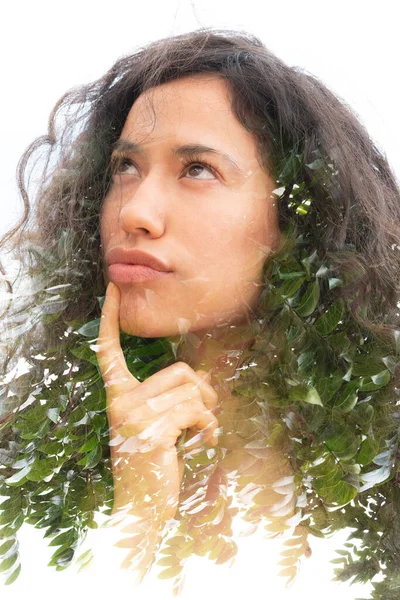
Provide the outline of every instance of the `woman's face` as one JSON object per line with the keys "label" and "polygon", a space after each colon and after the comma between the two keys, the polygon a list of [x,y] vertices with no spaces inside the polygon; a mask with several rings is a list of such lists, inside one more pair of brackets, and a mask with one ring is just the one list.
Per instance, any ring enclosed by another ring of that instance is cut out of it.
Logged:
{"label": "woman's face", "polygon": [[[266,256],[279,242],[277,209],[272,193],[276,184],[259,166],[255,139],[237,120],[233,113],[227,84],[216,75],[200,75],[167,83],[143,93],[133,104],[113,153],[114,171],[112,184],[104,202],[101,217],[101,236],[106,268],[106,280],[117,284],[121,292],[120,326],[123,331],[143,337],[162,337],[191,332],[203,332],[228,324],[246,323],[259,298],[262,267]],[[163,263],[164,272],[133,265],[144,256],[135,256],[134,249],[149,254]]]}

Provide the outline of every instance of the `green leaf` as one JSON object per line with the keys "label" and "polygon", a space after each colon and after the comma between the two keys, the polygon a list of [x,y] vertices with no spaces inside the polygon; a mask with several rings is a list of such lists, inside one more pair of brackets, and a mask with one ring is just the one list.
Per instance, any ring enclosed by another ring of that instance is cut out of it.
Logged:
{"label": "green leaf", "polygon": [[97,356],[95,352],[87,345],[80,345],[70,350],[73,355],[78,358],[89,362],[94,365],[98,366]]}
{"label": "green leaf", "polygon": [[332,332],[337,326],[339,322],[342,318],[344,311],[344,305],[342,300],[340,299],[328,308],[328,310],[320,317],[319,317],[314,325],[314,327],[318,334],[322,335],[326,335]]}
{"label": "green leaf", "polygon": [[300,384],[289,389],[289,399],[293,402],[301,401],[310,404],[318,405],[323,406],[321,399],[315,387],[309,386],[305,384]]}
{"label": "green leaf", "polygon": [[339,372],[328,377],[318,378],[315,383],[315,387],[320,395],[321,400],[323,404],[327,404],[332,398],[341,386],[343,382],[342,376]]}
{"label": "green leaf", "polygon": [[281,272],[280,270],[279,275],[279,279],[284,280],[290,280],[294,279],[299,280],[299,279],[304,280],[305,272],[303,271],[297,271]]}
{"label": "green leaf", "polygon": [[342,280],[338,278],[330,277],[328,280],[328,285],[330,290],[335,289],[333,288],[339,287],[343,285],[343,280]]}
{"label": "green leaf", "polygon": [[69,546],[76,542],[78,535],[77,536],[77,531],[73,528],[58,535],[50,542],[49,546],[60,546],[65,545]]}
{"label": "green leaf", "polygon": [[345,386],[342,393],[338,399],[334,402],[334,408],[344,413],[351,411],[356,405],[358,400],[358,391],[360,388],[361,380],[352,380]]}
{"label": "green leaf", "polygon": [[301,276],[303,277],[298,277],[285,281],[283,285],[278,288],[281,299],[285,300],[291,298],[293,298],[302,285],[305,280],[305,276]]}
{"label": "green leaf", "polygon": [[365,466],[371,463],[379,450],[379,443],[375,439],[368,437],[362,443],[359,451],[356,457],[357,462],[363,466]]}
{"label": "green leaf", "polygon": [[315,279],[309,286],[301,298],[298,305],[295,310],[299,316],[304,317],[311,315],[314,311],[318,303],[320,294],[319,280]]}
{"label": "green leaf", "polygon": [[92,419],[92,423],[93,429],[99,433],[105,433],[106,423],[107,425],[107,419],[106,415],[102,413],[103,414],[95,414]]}
{"label": "green leaf", "polygon": [[9,570],[14,564],[17,560],[19,555],[17,551],[16,553],[5,559],[0,562],[0,572],[5,572]]}
{"label": "green leaf", "polygon": [[320,158],[316,159],[308,164],[305,165],[312,170],[316,170],[320,169],[324,166],[324,162],[323,159]]}
{"label": "green leaf", "polygon": [[94,320],[87,323],[78,329],[77,332],[78,333],[83,336],[89,338],[94,339],[98,337],[99,330],[100,324],[100,318],[98,318]]}
{"label": "green leaf", "polygon": [[360,387],[360,391],[373,391],[377,389],[381,388],[385,386],[389,383],[391,379],[391,375],[389,370],[384,370],[370,377],[370,382],[366,382]]}
{"label": "green leaf", "polygon": [[51,559],[48,564],[48,566],[65,566],[71,563],[74,555],[74,550],[66,545],[63,545],[53,554]]}
{"label": "green leaf", "polygon": [[90,469],[95,467],[99,462],[102,456],[102,448],[99,443],[94,449],[76,463],[79,465],[83,465],[86,469]]}
{"label": "green leaf", "polygon": [[368,403],[364,402],[357,405],[353,411],[352,415],[356,422],[363,427],[364,427],[371,422],[374,416],[375,412],[373,407]]}
{"label": "green leaf", "polygon": [[297,360],[299,369],[299,372],[304,373],[308,373],[311,367],[313,366],[315,357],[315,350],[311,351],[307,351],[300,354]]}
{"label": "green leaf", "polygon": [[98,439],[96,435],[93,435],[76,451],[82,453],[89,452],[97,447],[98,443]]}
{"label": "green leaf", "polygon": [[54,423],[57,423],[60,410],[58,406],[57,408],[49,408],[46,412],[47,417]]}
{"label": "green leaf", "polygon": [[21,564],[18,565],[18,566],[11,574],[6,580],[4,583],[4,585],[10,585],[16,580],[19,575],[21,571]]}
{"label": "green leaf", "polygon": [[19,471],[18,471],[4,481],[9,485],[21,485],[26,481],[26,477],[30,471],[31,469],[31,465],[29,465],[24,468]]}
{"label": "green leaf", "polygon": [[[358,357],[353,361],[352,368],[352,375],[358,377],[363,377],[381,376],[388,371],[384,367],[383,362],[371,359],[371,355],[364,355],[359,357]],[[389,378],[390,380],[390,373]]]}
{"label": "green leaf", "polygon": [[64,445],[59,441],[53,440],[55,441],[50,441],[48,442],[44,441],[38,446],[38,450],[43,453],[49,455],[57,455],[62,453],[64,449]]}
{"label": "green leaf", "polygon": [[360,479],[366,484],[360,489],[363,491],[372,487],[385,481],[390,477],[391,473],[391,466],[383,466],[378,469],[364,473],[360,474]]}
{"label": "green leaf", "polygon": [[92,559],[93,557],[92,550],[90,549],[83,553],[77,558],[76,563],[77,565],[82,563],[86,564],[87,561]]}
{"label": "green leaf", "polygon": [[38,482],[54,474],[54,471],[58,465],[56,457],[52,456],[47,458],[41,459],[37,459],[33,464],[31,469],[27,475],[27,479],[30,481],[34,481]]}
{"label": "green leaf", "polygon": [[91,393],[84,401],[85,409],[89,412],[101,412],[106,410],[106,398],[104,388],[102,388]]}
{"label": "green leaf", "polygon": [[0,547],[0,556],[1,556],[7,553],[16,543],[16,538],[5,541]]}
{"label": "green leaf", "polygon": [[7,526],[2,528],[0,531],[0,537],[4,538],[7,537],[15,536],[17,530],[21,527],[24,522],[25,517],[23,513],[21,513],[13,520],[11,524]]}
{"label": "green leaf", "polygon": [[346,332],[340,332],[335,334],[331,334],[327,340],[330,347],[339,354],[339,356],[345,355],[351,344],[350,340],[347,336]]}
{"label": "green leaf", "polygon": [[69,421],[69,425],[76,425],[81,423],[82,422],[87,422],[84,420],[88,417],[87,413],[86,408],[81,404],[73,410],[69,416],[68,423]]}
{"label": "green leaf", "polygon": [[357,488],[345,481],[341,480],[335,482],[330,486],[324,486],[323,483],[319,486],[316,481],[316,491],[327,504],[331,504],[339,506],[344,506],[356,497],[358,492]]}
{"label": "green leaf", "polygon": [[339,459],[346,460],[356,455],[360,445],[360,438],[355,433],[350,426],[344,423],[337,422],[328,426],[325,432],[325,443],[329,450],[335,454]]}

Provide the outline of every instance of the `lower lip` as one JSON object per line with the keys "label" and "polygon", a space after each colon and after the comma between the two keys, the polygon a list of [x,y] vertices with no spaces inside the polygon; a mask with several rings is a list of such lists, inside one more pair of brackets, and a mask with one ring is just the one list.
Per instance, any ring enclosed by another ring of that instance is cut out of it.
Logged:
{"label": "lower lip", "polygon": [[132,283],[163,278],[171,272],[159,271],[143,265],[139,265],[120,263],[116,263],[108,266],[108,271],[110,280],[115,283]]}

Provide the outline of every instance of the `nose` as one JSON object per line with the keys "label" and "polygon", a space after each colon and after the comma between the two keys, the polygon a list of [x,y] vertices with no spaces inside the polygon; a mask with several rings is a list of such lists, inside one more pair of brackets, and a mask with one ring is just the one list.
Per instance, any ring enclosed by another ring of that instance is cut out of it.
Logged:
{"label": "nose", "polygon": [[123,202],[119,216],[119,224],[126,233],[130,234],[143,233],[149,237],[156,238],[162,236],[165,230],[165,217],[164,204],[166,191],[160,183],[159,178],[147,176],[130,194],[128,198]]}

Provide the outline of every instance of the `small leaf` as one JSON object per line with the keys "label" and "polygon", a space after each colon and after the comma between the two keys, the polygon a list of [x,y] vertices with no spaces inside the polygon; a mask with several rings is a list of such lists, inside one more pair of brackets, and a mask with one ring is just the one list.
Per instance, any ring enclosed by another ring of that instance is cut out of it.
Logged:
{"label": "small leaf", "polygon": [[364,491],[378,484],[383,482],[391,476],[391,470],[390,466],[383,466],[378,469],[365,473],[360,474],[360,478],[365,484],[360,491]]}
{"label": "small leaf", "polygon": [[98,439],[96,435],[93,435],[76,451],[82,453],[89,452],[97,447],[98,443]]}
{"label": "small leaf", "polygon": [[59,415],[60,410],[57,406],[57,408],[51,408],[46,411],[46,413],[48,417],[53,423],[57,423],[58,419],[58,415]]}
{"label": "small leaf", "polygon": [[71,547],[61,546],[52,556],[50,562],[49,560],[48,566],[64,566],[72,561],[74,555],[74,551]]}
{"label": "small leaf", "polygon": [[173,556],[169,555],[171,556],[166,556],[159,559],[156,564],[160,566],[166,566],[171,567],[175,566],[179,564],[180,566],[180,560],[175,556]]}
{"label": "small leaf", "polygon": [[342,300],[340,299],[328,308],[328,310],[320,317],[319,317],[314,325],[315,330],[321,335],[326,335],[332,332],[337,326],[339,322],[342,318],[344,310],[344,305]]}
{"label": "small leaf", "polygon": [[371,376],[371,382],[366,382],[360,387],[360,391],[373,391],[380,388],[385,386],[391,381],[391,376],[390,371],[386,369],[376,374]]}
{"label": "small leaf", "polygon": [[102,448],[100,444],[98,444],[95,448],[80,460],[79,460],[77,464],[82,465],[87,469],[90,469],[95,467],[99,462],[102,456]]}
{"label": "small leaf", "polygon": [[327,377],[323,377],[316,379],[315,386],[320,396],[321,400],[323,404],[327,404],[332,398],[341,386],[343,381],[341,373],[335,373]]}
{"label": "small leaf", "polygon": [[267,445],[264,439],[254,440],[250,442],[244,446],[245,450],[251,455],[257,458],[268,458],[271,453],[271,449]]}
{"label": "small leaf", "polygon": [[343,285],[343,280],[337,278],[333,278],[333,277],[328,279],[328,285],[330,290],[335,289],[333,288],[339,287]]}
{"label": "small leaf", "polygon": [[215,564],[219,565],[224,563],[228,561],[234,557],[237,553],[237,548],[236,544],[232,542],[228,542],[225,548],[218,557],[215,561]]}
{"label": "small leaf", "polygon": [[100,318],[99,318],[85,324],[79,329],[76,332],[83,336],[89,338],[94,339],[98,337],[100,322]]}
{"label": "small leaf", "polygon": [[335,409],[339,410],[344,413],[349,412],[354,408],[357,403],[358,399],[358,390],[361,383],[357,380],[353,380],[346,385],[340,397],[335,401],[334,405]]}
{"label": "small leaf", "polygon": [[371,437],[367,437],[362,443],[359,451],[356,457],[357,462],[363,466],[365,466],[371,463],[376,455],[379,449],[379,443]]}
{"label": "small leaf", "polygon": [[44,441],[39,445],[38,450],[44,454],[50,455],[52,456],[62,454],[63,450],[64,450],[64,446],[62,442],[53,440],[53,441],[48,442]]}
{"label": "small leaf", "polygon": [[18,552],[16,552],[16,553],[5,559],[0,562],[0,572],[4,572],[9,570],[14,564],[18,558]]}
{"label": "small leaf", "polygon": [[4,542],[0,547],[0,556],[1,556],[7,553],[12,547],[16,542],[15,538]]}
{"label": "small leaf", "polygon": [[6,484],[10,485],[21,484],[25,481],[26,475],[30,472],[31,468],[31,465],[29,465],[15,473],[7,479],[5,481]]}
{"label": "small leaf", "polygon": [[92,558],[92,550],[90,549],[86,551],[79,556],[76,561],[76,564],[85,563],[87,559]]}
{"label": "small leaf", "polygon": [[301,298],[298,305],[295,310],[302,317],[307,317],[313,313],[318,303],[320,294],[319,282],[316,278],[309,286]]}
{"label": "small leaf", "polygon": [[173,567],[168,568],[162,571],[158,574],[158,578],[161,579],[167,579],[175,577],[180,574],[183,568],[183,566],[179,564]]}
{"label": "small leaf", "polygon": [[19,575],[21,571],[21,564],[18,565],[18,566],[11,574],[6,580],[4,583],[4,585],[9,585],[13,583],[17,578]]}
{"label": "small leaf", "polygon": [[64,532],[58,535],[50,542],[49,546],[59,546],[67,544],[68,545],[72,545],[74,541],[75,542],[77,538],[77,534],[75,530],[74,529],[70,529],[70,530]]}
{"label": "small leaf", "polygon": [[320,396],[315,388],[311,386],[307,386],[306,384],[301,384],[290,388],[289,393],[289,399],[293,402],[300,401],[315,405],[323,406]]}
{"label": "small leaf", "polygon": [[313,170],[316,170],[321,168],[324,166],[324,162],[321,158],[317,158],[319,159],[316,159],[310,163],[305,165],[307,166],[307,167]]}

